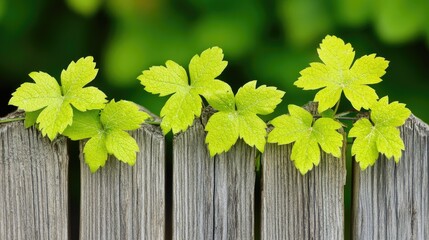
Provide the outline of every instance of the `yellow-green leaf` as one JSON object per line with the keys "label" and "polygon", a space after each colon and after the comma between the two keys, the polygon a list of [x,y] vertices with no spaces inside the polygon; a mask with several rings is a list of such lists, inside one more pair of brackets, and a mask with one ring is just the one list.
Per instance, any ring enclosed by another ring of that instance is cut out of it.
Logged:
{"label": "yellow-green leaf", "polygon": [[105,144],[105,136],[103,135],[96,135],[90,139],[85,143],[84,150],[85,161],[88,165],[90,169],[91,172],[96,172],[99,168],[104,166],[107,160],[108,154]]}
{"label": "yellow-green leaf", "polygon": [[205,141],[208,145],[209,151],[211,156],[224,152],[230,149],[234,145],[237,140],[239,136],[239,125],[238,121],[237,116],[234,112],[225,112],[221,111],[214,114],[210,117],[205,129],[207,132],[206,140]]}
{"label": "yellow-green leaf", "polygon": [[34,72],[30,73],[30,77],[34,80],[35,83],[24,83],[13,93],[9,103],[27,112],[31,112],[40,111],[37,117],[38,126],[44,136],[46,135],[52,140],[59,134],[63,132],[67,126],[71,125],[73,120],[73,112],[72,105],[81,111],[103,108],[106,102],[106,95],[98,89],[93,87],[84,88],[84,86],[93,80],[97,73],[92,57],[80,58],[77,62],[71,62],[67,69],[62,71],[61,76],[61,82],[64,86],[59,86],[58,82],[48,74],[43,72]]}
{"label": "yellow-green leaf", "polygon": [[313,124],[313,117],[309,112],[302,108],[295,105],[289,105],[288,107],[290,115],[282,115],[270,121],[274,128],[268,135],[268,142],[272,143],[285,144],[294,143],[292,150],[291,159],[294,163],[296,167],[303,175],[313,168],[313,165],[318,165],[320,161],[320,148],[324,151],[331,154],[336,157],[341,157],[341,148],[343,144],[343,136],[337,130],[341,128],[341,124],[330,118],[319,118]]}
{"label": "yellow-green leaf", "polygon": [[205,129],[208,133],[206,138],[211,156],[228,151],[236,142],[239,137],[243,139],[249,146],[255,146],[259,151],[263,152],[265,147],[266,139],[266,123],[256,115],[259,114],[264,115],[273,112],[275,107],[281,102],[284,92],[276,89],[275,87],[268,87],[264,85],[256,89],[256,81],[252,81],[247,83],[239,89],[235,97],[230,91],[225,92],[223,97],[221,93],[218,98],[207,98],[209,104],[216,107],[219,112],[210,117]]}
{"label": "yellow-green leaf", "polygon": [[396,162],[398,162],[402,155],[402,151],[405,147],[400,135],[399,126],[403,125],[411,113],[405,106],[406,105],[397,102],[393,102],[389,104],[387,95],[372,105],[370,117],[371,121],[365,118],[359,120],[354,124],[349,133],[349,137],[354,137],[355,139],[352,148],[352,154],[360,165],[361,169],[363,170],[370,166],[374,165],[380,153],[383,153],[388,159],[393,157]]}
{"label": "yellow-green leaf", "polygon": [[385,74],[385,70],[388,66],[388,61],[381,57],[377,57],[373,54],[364,56],[356,60],[352,66],[355,53],[351,45],[336,37],[328,35],[323,40],[318,51],[319,56],[323,63],[311,63],[309,67],[300,72],[301,75],[294,84],[299,87],[305,90],[321,89],[316,95],[314,100],[318,103],[318,111],[322,112],[334,106],[340,99],[342,91],[351,104],[356,110],[360,110],[361,108],[368,109],[377,101],[378,97],[377,93],[367,84],[373,84],[381,81],[381,77]]}
{"label": "yellow-green leaf", "polygon": [[74,140],[78,140],[90,138],[84,148],[85,160],[92,172],[96,171],[99,167],[103,166],[109,154],[114,155],[117,159],[130,165],[134,165],[136,160],[136,153],[140,150],[134,138],[129,135],[126,131],[133,130],[139,128],[144,121],[149,118],[148,114],[139,110],[138,106],[131,102],[123,100],[116,102],[112,99],[101,112],[97,110],[82,112],[75,110],[73,124],[65,129],[63,134]]}
{"label": "yellow-green leaf", "polygon": [[201,96],[209,98],[228,90],[227,86],[214,78],[219,76],[225,68],[227,64],[223,59],[223,54],[221,49],[217,47],[213,47],[202,52],[199,56],[197,55],[192,58],[189,67],[190,84],[185,69],[172,61],[167,61],[165,66],[156,66],[144,71],[138,78],[148,92],[162,96],[173,94],[167,101],[162,109],[160,114],[162,118],[161,127],[164,134],[166,134],[171,130],[175,133],[186,130],[193,122],[194,118],[200,116],[202,108],[202,101]]}

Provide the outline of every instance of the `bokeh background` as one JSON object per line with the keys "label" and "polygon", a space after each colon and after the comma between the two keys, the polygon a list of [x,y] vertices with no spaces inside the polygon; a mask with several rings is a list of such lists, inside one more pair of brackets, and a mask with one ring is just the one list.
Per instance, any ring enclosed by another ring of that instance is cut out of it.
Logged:
{"label": "bokeh background", "polygon": [[[406,103],[414,114],[429,123],[429,1],[422,0],[234,0],[34,0],[0,0],[0,72],[1,84],[0,105],[1,117],[16,109],[7,105],[12,92],[22,83],[31,80],[27,75],[32,71],[45,71],[58,79],[61,71],[72,61],[88,55],[94,56],[100,70],[96,80],[92,84],[104,91],[110,98],[131,100],[158,114],[166,99],[146,93],[136,78],[141,72],[153,65],[161,65],[170,59],[186,67],[192,56],[212,46],[219,46],[224,50],[225,58],[230,64],[220,78],[232,85],[234,90],[250,80],[258,80],[259,84],[273,85],[286,92],[283,102],[268,119],[286,112],[287,103],[304,104],[312,99],[315,91],[302,91],[292,84],[299,76],[299,71],[307,67],[310,62],[318,60],[316,49],[326,34],[333,34],[351,43],[356,52],[356,57],[372,53],[384,57],[391,62],[382,83],[373,86],[380,96],[389,95],[390,99]],[[72,159],[71,179],[72,207],[78,209],[78,164]],[[350,163],[345,200],[347,219],[350,219]],[[345,103],[342,110],[346,110],[350,107]],[[72,226],[72,230],[77,231],[77,226]]]}

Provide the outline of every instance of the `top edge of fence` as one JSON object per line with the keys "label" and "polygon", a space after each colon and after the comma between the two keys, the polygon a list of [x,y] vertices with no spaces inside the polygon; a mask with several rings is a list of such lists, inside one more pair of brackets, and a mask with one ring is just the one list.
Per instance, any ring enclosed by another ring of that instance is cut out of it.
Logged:
{"label": "top edge of fence", "polygon": [[0,121],[1,120],[7,119],[20,118],[25,116],[25,112],[22,110],[18,109],[14,111],[9,113],[6,115],[2,117],[0,117]]}
{"label": "top edge of fence", "polygon": [[404,123],[404,127],[409,128],[416,128],[420,131],[423,132],[427,132],[425,133],[429,134],[429,125],[425,122],[419,118],[417,117],[413,114],[412,113],[408,119],[407,118],[405,125]]}

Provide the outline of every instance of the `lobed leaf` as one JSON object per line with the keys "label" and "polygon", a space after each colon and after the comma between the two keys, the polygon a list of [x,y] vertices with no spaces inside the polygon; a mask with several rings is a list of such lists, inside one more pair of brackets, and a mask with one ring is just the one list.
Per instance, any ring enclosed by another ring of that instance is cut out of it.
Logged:
{"label": "lobed leaf", "polygon": [[[72,106],[81,111],[103,108],[106,102],[106,95],[98,89],[93,87],[82,88],[88,83],[94,79],[97,73],[92,57],[80,58],[77,62],[71,62],[67,69],[62,71],[61,76],[61,81],[64,86],[59,86],[56,80],[48,74],[43,72],[33,72],[29,74],[35,83],[24,83],[13,93],[9,103],[27,112],[38,112],[36,122],[43,135],[48,137],[52,140],[73,123],[73,110]],[[34,119],[30,119],[30,115],[34,118],[36,114],[30,114],[27,121],[26,126],[34,122]]]}
{"label": "lobed leaf", "polygon": [[74,115],[73,124],[65,129],[63,134],[74,140],[79,140],[89,138],[84,148],[85,160],[93,173],[100,167],[104,166],[109,154],[114,155],[117,159],[130,165],[134,165],[136,160],[136,153],[140,150],[134,138],[124,131],[137,129],[149,116],[147,113],[140,111],[137,105],[131,102],[122,100],[117,102],[111,100],[103,110],[95,110],[83,112],[75,110]]}
{"label": "lobed leaf", "polygon": [[137,76],[143,86],[145,86],[145,91],[155,94],[159,94],[160,96],[164,96],[179,92],[189,91],[188,78],[185,69],[178,64],[170,60],[166,62],[166,66],[156,66],[152,67],[148,70],[143,71],[143,75]]}
{"label": "lobed leaf", "polygon": [[411,113],[404,105],[397,102],[388,103],[388,96],[382,98],[377,102],[372,105],[370,117],[371,121],[367,119],[360,119],[354,124],[349,133],[349,137],[355,138],[352,148],[352,154],[360,165],[361,169],[363,170],[370,166],[374,165],[380,153],[382,153],[388,158],[393,158],[397,163],[401,157],[405,146],[400,136],[400,132],[398,127],[404,123]]}
{"label": "lobed leaf", "polygon": [[66,136],[72,140],[80,140],[93,137],[103,132],[103,127],[100,120],[100,110],[92,110],[84,112],[79,111],[75,110],[73,114],[73,121],[72,125],[68,127],[64,130],[63,135]]}
{"label": "lobed leaf", "polygon": [[65,96],[69,91],[73,91],[77,89],[81,89],[90,82],[94,80],[99,70],[95,68],[96,64],[93,60],[93,57],[89,56],[90,57],[81,58],[76,62],[72,61],[66,69],[61,72],[61,79],[62,89]]}
{"label": "lobed leaf", "polygon": [[219,111],[209,118],[208,122],[205,129],[207,131],[206,142],[209,148],[211,156],[228,151],[236,142],[239,137],[243,139],[249,146],[255,146],[259,151],[263,152],[265,147],[266,139],[266,123],[256,115],[259,114],[267,114],[273,112],[277,104],[279,104],[284,94],[284,92],[271,87],[262,86],[256,89],[256,80],[246,84],[239,89],[235,97],[233,95],[231,91],[227,91],[220,95],[207,100],[209,103],[214,105]]}
{"label": "lobed leaf", "polygon": [[192,125],[194,118],[200,116],[202,108],[202,100],[200,96],[203,96],[214,101],[221,100],[215,96],[224,93],[230,90],[227,84],[215,79],[220,75],[227,65],[227,61],[223,61],[223,54],[221,49],[217,47],[213,47],[202,52],[201,55],[195,55],[191,60],[189,66],[189,73],[191,81],[189,85],[187,73],[181,66],[172,61],[166,61],[166,67],[160,66],[152,67],[148,70],[143,71],[143,74],[138,77],[142,85],[144,85],[146,91],[163,96],[173,94],[167,101],[162,109],[160,114],[162,118],[161,127],[164,134],[167,134],[171,129],[174,134],[185,130]]}
{"label": "lobed leaf", "polygon": [[325,65],[331,66],[337,70],[342,70],[350,68],[351,65],[355,56],[355,53],[350,43],[345,44],[343,40],[335,36],[327,35],[322,41],[318,50],[317,48],[318,55]]}
{"label": "lobed leaf", "polygon": [[161,110],[160,116],[162,117],[161,128],[165,136],[171,129],[174,134],[186,130],[190,126],[191,126],[195,117],[199,117],[201,115],[202,105],[202,99],[197,93],[191,92],[178,92],[171,96],[167,101],[164,106]]}
{"label": "lobed leaf", "polygon": [[221,111],[212,115],[206,125],[205,130],[207,133],[205,141],[208,145],[208,148],[211,156],[222,153],[227,151],[234,145],[237,140],[239,136],[239,124],[237,119],[237,115],[233,112],[225,112]]}
{"label": "lobed leaf", "polygon": [[105,145],[108,153],[113,155],[119,160],[132,166],[136,163],[136,152],[139,152],[139,148],[135,139],[126,132],[119,130],[109,130],[106,134],[105,141]]}
{"label": "lobed leaf", "polygon": [[274,87],[268,87],[264,85],[256,88],[256,81],[252,81],[247,83],[242,87],[238,91],[236,95],[236,102],[237,110],[241,112],[246,112],[265,115],[272,113],[277,105],[281,102],[281,100],[285,93],[281,91]]}
{"label": "lobed leaf", "polygon": [[379,101],[372,105],[371,110],[371,118],[374,122],[381,126],[389,126],[398,127],[404,124],[407,119],[411,114],[410,110],[405,107],[405,104],[400,103],[396,101],[389,104],[388,101],[388,96],[385,96],[379,100]]}
{"label": "lobed leaf", "polygon": [[123,100],[116,102],[112,99],[105,107],[101,113],[100,118],[103,125],[105,129],[113,129],[126,131],[138,129],[144,121],[150,117],[146,112],[140,111],[138,106],[135,103]]}
{"label": "lobed leaf", "polygon": [[331,154],[335,157],[341,157],[341,148],[343,144],[343,136],[337,130],[341,128],[341,124],[330,118],[323,117],[318,119],[313,123],[313,117],[309,112],[302,108],[295,105],[288,105],[289,115],[282,115],[270,121],[274,128],[268,135],[268,142],[272,143],[285,144],[294,143],[292,150],[291,159],[299,171],[304,174],[313,168],[313,164],[317,166],[320,161],[320,147],[324,151]]}
{"label": "lobed leaf", "polygon": [[221,74],[227,65],[227,61],[223,61],[223,57],[224,57],[222,49],[218,47],[212,47],[202,52],[200,56],[196,55],[192,58],[189,65],[189,69],[191,81],[191,85],[195,85],[196,83],[201,82],[212,81]]}
{"label": "lobed leaf", "polygon": [[85,143],[84,150],[85,161],[89,167],[91,172],[96,172],[99,168],[104,166],[107,160],[108,156],[107,147],[106,149],[105,140],[105,136],[103,135],[95,135],[95,136],[91,138]]}
{"label": "lobed leaf", "polygon": [[26,111],[30,112],[39,110],[49,105],[53,100],[57,100],[62,97],[61,89],[56,80],[48,74],[43,72],[33,72],[28,75],[36,82],[34,83],[23,83],[12,95],[12,97],[8,103]]}
{"label": "lobed leaf", "polygon": [[345,44],[344,41],[334,36],[327,35],[322,41],[318,53],[322,63],[311,63],[309,67],[300,72],[301,75],[294,84],[298,87],[308,90],[318,89],[322,88],[315,96],[314,101],[318,102],[318,111],[322,112],[334,106],[340,99],[342,91],[351,104],[356,110],[360,110],[361,108],[368,109],[377,101],[378,96],[374,90],[366,85],[381,82],[381,77],[385,74],[385,70],[388,66],[388,62],[383,58],[374,56],[376,54],[366,55],[356,60],[352,67],[353,59],[355,55],[353,49],[349,43]]}

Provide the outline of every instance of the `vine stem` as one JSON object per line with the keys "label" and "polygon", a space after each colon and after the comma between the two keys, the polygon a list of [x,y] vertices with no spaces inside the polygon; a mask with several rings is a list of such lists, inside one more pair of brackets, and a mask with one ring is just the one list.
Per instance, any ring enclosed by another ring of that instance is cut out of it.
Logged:
{"label": "vine stem", "polygon": [[19,118],[12,118],[0,119],[0,124],[5,123],[7,123],[12,122],[25,120],[25,118],[23,117]]}
{"label": "vine stem", "polygon": [[[343,117],[339,116],[341,117],[335,117],[335,119],[342,120],[357,120],[361,118],[356,117]],[[321,118],[323,117],[321,116],[317,115],[313,117],[316,119]]]}
{"label": "vine stem", "polygon": [[339,106],[341,99],[341,97],[336,104],[334,111],[334,116],[336,114],[339,107]]}

